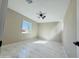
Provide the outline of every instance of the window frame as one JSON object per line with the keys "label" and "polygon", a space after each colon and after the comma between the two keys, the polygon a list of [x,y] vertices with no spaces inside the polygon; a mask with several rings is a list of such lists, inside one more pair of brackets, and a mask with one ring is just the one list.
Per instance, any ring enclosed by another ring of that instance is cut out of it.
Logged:
{"label": "window frame", "polygon": [[[21,33],[23,34],[27,34],[31,32],[32,30],[32,23],[26,20],[23,20],[21,24]],[[29,28],[25,30],[25,32],[22,32],[23,28],[23,22],[26,22],[27,23]],[[29,27],[29,26],[30,26],[31,27]],[[27,30],[28,31],[26,31],[26,30]]]}

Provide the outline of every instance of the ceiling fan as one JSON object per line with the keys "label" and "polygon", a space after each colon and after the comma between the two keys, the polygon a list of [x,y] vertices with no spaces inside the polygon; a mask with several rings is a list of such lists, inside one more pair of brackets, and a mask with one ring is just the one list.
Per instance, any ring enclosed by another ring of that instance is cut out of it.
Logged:
{"label": "ceiling fan", "polygon": [[30,4],[31,3],[34,1],[30,0],[26,0],[26,2]]}
{"label": "ceiling fan", "polygon": [[47,13],[43,13],[41,10],[38,14],[38,18],[45,19],[46,18],[45,14]]}

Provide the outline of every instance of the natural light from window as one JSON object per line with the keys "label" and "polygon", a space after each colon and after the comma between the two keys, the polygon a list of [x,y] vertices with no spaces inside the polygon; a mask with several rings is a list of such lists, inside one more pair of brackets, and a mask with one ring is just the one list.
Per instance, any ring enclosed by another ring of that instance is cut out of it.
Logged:
{"label": "natural light from window", "polygon": [[22,33],[30,33],[30,32],[32,29],[32,23],[29,22],[25,20],[23,20],[21,30]]}

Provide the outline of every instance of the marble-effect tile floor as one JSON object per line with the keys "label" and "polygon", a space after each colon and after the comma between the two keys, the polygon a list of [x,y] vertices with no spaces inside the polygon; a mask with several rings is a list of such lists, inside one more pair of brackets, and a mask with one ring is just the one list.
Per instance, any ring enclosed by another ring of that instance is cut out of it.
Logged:
{"label": "marble-effect tile floor", "polygon": [[54,41],[50,41],[40,40],[36,40],[38,41],[28,42],[26,41],[22,41],[17,43],[5,45],[0,48],[0,58],[66,58],[67,57],[65,53],[64,54],[64,50],[62,44],[59,43]]}

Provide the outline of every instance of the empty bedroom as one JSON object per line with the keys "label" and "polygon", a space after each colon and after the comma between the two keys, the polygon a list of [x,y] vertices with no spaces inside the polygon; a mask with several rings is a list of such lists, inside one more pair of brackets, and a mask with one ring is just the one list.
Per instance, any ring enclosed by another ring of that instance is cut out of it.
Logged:
{"label": "empty bedroom", "polygon": [[78,35],[78,26],[77,28],[78,16],[77,18],[79,11],[78,13],[79,6],[78,8],[79,2],[79,1],[75,0],[0,0],[0,58],[77,58],[79,55],[78,51],[79,49],[77,44],[76,46],[76,42],[78,41],[77,33]]}

